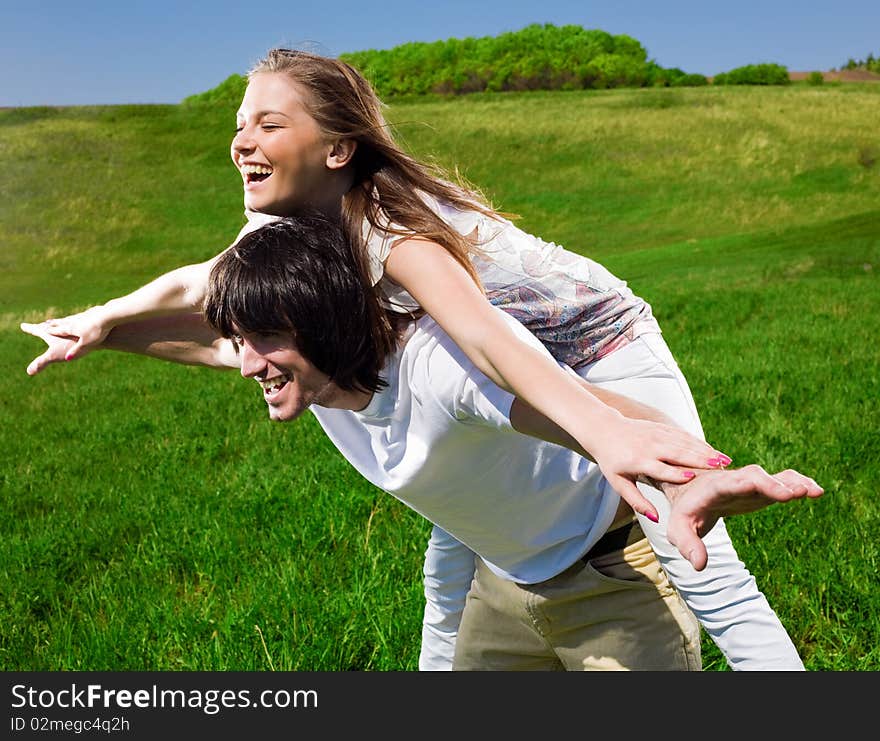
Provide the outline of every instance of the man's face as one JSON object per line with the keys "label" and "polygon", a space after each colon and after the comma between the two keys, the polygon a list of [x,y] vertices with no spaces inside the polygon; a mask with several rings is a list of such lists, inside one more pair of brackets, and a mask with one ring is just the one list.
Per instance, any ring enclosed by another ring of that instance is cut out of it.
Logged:
{"label": "man's face", "polygon": [[339,389],[328,376],[320,371],[297,350],[290,333],[257,334],[253,333],[241,333],[233,338],[240,355],[242,377],[256,379],[261,384],[264,399],[268,405],[270,418],[276,421],[289,421],[297,418],[311,405],[327,406],[339,393]]}

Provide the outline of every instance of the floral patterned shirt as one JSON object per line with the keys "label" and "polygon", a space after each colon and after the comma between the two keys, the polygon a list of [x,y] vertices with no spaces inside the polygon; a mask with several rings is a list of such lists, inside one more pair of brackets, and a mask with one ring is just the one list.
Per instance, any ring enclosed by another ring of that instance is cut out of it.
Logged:
{"label": "floral patterned shirt", "polygon": [[[506,219],[489,217],[475,210],[463,211],[423,194],[424,201],[462,236],[476,233],[478,248],[470,257],[487,293],[489,301],[514,317],[540,339],[557,360],[573,368],[595,361],[646,332],[661,332],[649,304],[634,294],[624,282],[595,261],[528,234]],[[369,254],[374,283],[380,284],[388,308],[404,312],[418,308],[418,304],[403,288],[384,276],[383,266],[393,245],[402,236],[375,229],[365,222],[363,235]]]}

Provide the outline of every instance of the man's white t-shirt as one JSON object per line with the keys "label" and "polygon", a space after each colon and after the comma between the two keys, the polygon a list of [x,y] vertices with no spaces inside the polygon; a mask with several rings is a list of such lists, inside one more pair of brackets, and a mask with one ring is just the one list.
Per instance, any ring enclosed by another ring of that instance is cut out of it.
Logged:
{"label": "man's white t-shirt", "polygon": [[[574,563],[607,531],[620,499],[603,477],[596,464],[567,449],[514,431],[508,417],[513,397],[488,380],[430,317],[424,317],[415,325],[402,348],[391,359],[381,375],[390,385],[374,395],[368,406],[359,412],[311,407],[321,426],[344,456],[368,481],[388,492],[454,536],[479,555],[498,576],[521,583],[536,583],[553,577]],[[518,335],[544,353],[544,347],[514,319],[500,312]]]}

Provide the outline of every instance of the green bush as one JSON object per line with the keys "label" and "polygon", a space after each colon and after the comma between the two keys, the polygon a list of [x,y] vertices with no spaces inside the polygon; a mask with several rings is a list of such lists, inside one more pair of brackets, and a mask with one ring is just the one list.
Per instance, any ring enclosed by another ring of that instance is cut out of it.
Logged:
{"label": "green bush", "polygon": [[743,66],[715,76],[712,84],[721,85],[785,85],[790,84],[790,76],[786,67],[776,64],[758,64]]}
{"label": "green bush", "polygon": [[672,85],[679,87],[695,87],[708,85],[708,81],[707,77],[701,74],[691,73],[690,74],[686,74],[676,80]]}
{"label": "green bush", "polygon": [[455,94],[482,91],[511,91],[545,89],[562,90],[670,85],[672,79],[688,78],[687,84],[704,84],[680,70],[675,70],[666,76],[667,82],[658,82],[665,71],[654,62],[648,61],[646,49],[635,39],[626,35],[613,35],[601,30],[588,30],[575,25],[532,24],[518,31],[491,37],[452,39],[430,43],[409,43],[387,50],[368,50],[339,55],[342,59],[358,69],[370,80],[381,97],[430,93]]}
{"label": "green bush", "polygon": [[824,82],[824,76],[821,72],[813,71],[808,75],[807,79],[807,83],[811,85],[822,85]]}
{"label": "green bush", "polygon": [[655,87],[668,87],[673,85],[679,79],[685,76],[685,72],[678,68],[663,68],[652,61],[648,64],[647,71],[647,85]]}

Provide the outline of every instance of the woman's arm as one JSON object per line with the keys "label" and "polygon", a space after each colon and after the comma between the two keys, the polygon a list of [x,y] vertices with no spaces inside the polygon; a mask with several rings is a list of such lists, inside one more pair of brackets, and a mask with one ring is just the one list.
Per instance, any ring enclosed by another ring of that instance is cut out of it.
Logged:
{"label": "woman's arm", "polygon": [[[50,333],[58,337],[72,340],[67,346],[65,356],[56,360],[72,360],[83,356],[91,349],[99,345],[113,328],[122,323],[155,317],[194,312],[200,309],[204,298],[209,273],[215,258],[205,262],[186,266],[170,271],[131,293],[90,308],[80,313],[57,319],[49,319],[42,323]],[[29,368],[34,367],[36,373],[50,363],[34,361]]]}
{"label": "woman's arm", "polygon": [[[220,369],[239,368],[239,358],[234,345],[231,341],[223,338],[205,322],[201,314],[191,313],[162,317],[158,317],[121,324],[113,328],[101,342],[85,349],[86,353],[94,349],[107,349],[139,354],[189,365],[200,365]],[[45,341],[48,348],[28,366],[28,375],[34,375],[47,365],[64,360],[76,339],[66,337],[58,337],[45,322],[39,324],[21,323],[21,330]]]}
{"label": "woman's arm", "polygon": [[701,468],[722,465],[730,461],[703,441],[678,428],[659,423],[631,420],[584,390],[576,378],[566,372],[547,354],[518,338],[499,312],[487,300],[461,265],[441,246],[420,238],[399,241],[392,249],[385,266],[387,276],[405,288],[461,348],[481,371],[498,385],[513,393],[568,433],[582,449],[589,452],[613,487],[639,513],[656,517],[656,511],[634,484],[642,474],[659,481],[684,482],[688,478],[678,466]]}
{"label": "woman's arm", "polygon": [[[83,312],[58,319],[48,319],[44,323],[50,334],[71,340],[66,346],[66,354],[57,358],[51,353],[53,359],[48,362],[31,362],[28,372],[33,374],[52,362],[75,359],[83,356],[92,348],[98,346],[114,327],[123,323],[153,317],[196,312],[201,310],[211,269],[219,254],[210,260],[181,267],[166,273],[131,293],[90,308]],[[268,215],[247,211],[248,221],[231,244],[236,244],[243,236],[276,218]]]}

